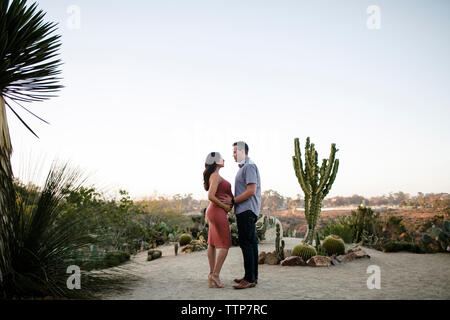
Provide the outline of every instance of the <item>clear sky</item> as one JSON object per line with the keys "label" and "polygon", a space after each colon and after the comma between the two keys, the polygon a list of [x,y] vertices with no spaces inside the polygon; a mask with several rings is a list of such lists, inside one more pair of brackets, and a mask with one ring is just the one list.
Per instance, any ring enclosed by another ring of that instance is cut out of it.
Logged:
{"label": "clear sky", "polygon": [[[450,192],[450,34],[450,1],[378,1],[322,1],[278,0],[267,1],[161,0],[131,1],[41,0],[38,7],[47,12],[46,18],[59,23],[62,39],[63,85],[58,98],[28,106],[52,125],[46,125],[21,112],[39,135],[39,140],[32,136],[9,111],[8,116],[14,149],[13,164],[16,172],[33,166],[31,162],[38,158],[47,163],[56,158],[70,161],[89,173],[93,183],[114,192],[121,188],[128,190],[134,198],[149,195],[156,191],[167,195],[191,193],[197,198],[207,198],[201,182],[206,155],[212,151],[222,152],[226,161],[220,174],[233,184],[238,167],[232,156],[232,142],[245,140],[250,146],[249,156],[259,167],[263,190],[274,189],[291,198],[301,191],[292,166],[295,137],[299,137],[302,149],[308,135],[316,145],[320,159],[328,157],[331,143],[336,143],[341,166],[329,196],[359,194],[367,197],[401,190],[414,195],[418,192]],[[366,10],[371,4],[380,7],[379,29],[370,29],[366,22],[374,16]],[[70,9],[71,4],[77,6],[79,13]]]}

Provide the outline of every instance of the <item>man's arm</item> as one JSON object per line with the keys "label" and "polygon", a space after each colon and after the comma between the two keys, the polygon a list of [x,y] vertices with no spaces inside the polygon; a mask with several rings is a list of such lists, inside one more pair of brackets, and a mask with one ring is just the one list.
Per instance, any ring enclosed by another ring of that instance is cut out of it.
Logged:
{"label": "man's arm", "polygon": [[257,184],[255,183],[249,183],[251,184],[247,184],[246,189],[243,193],[236,197],[235,198],[235,203],[240,203],[245,201],[250,198],[256,194]]}

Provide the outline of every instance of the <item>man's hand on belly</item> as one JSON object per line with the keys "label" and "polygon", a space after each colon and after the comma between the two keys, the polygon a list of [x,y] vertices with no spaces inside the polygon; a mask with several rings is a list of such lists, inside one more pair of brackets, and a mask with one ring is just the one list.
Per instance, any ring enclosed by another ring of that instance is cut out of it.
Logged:
{"label": "man's hand on belly", "polygon": [[219,197],[220,201],[228,205],[232,205],[232,197],[228,195],[223,195],[225,196],[221,196]]}

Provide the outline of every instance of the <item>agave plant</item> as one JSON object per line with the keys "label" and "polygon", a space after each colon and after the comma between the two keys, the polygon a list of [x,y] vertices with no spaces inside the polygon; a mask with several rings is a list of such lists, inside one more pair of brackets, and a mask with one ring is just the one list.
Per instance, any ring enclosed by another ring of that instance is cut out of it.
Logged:
{"label": "agave plant", "polygon": [[81,289],[68,289],[67,284],[68,275],[67,270],[73,263],[72,257],[75,251],[89,245],[93,240],[80,220],[61,219],[61,207],[67,188],[77,189],[79,182],[79,174],[65,165],[53,164],[42,189],[37,192],[23,192],[23,186],[14,184],[5,198],[9,199],[8,218],[10,222],[7,235],[3,236],[3,240],[7,245],[6,266],[3,259],[0,263],[3,270],[8,270],[3,275],[3,280],[0,286],[0,291],[4,298],[19,298],[42,297],[46,296],[72,298],[85,298],[96,297],[94,293],[113,288],[119,289],[131,279],[126,274],[122,276],[108,272],[81,272]]}

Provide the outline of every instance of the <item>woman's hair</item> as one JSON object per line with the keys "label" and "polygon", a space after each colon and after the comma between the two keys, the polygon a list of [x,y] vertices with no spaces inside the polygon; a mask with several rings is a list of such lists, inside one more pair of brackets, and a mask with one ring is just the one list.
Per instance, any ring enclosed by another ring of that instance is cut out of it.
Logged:
{"label": "woman's hair", "polygon": [[203,182],[205,190],[208,191],[210,186],[209,185],[209,180],[212,173],[216,170],[217,166],[217,161],[221,159],[223,159],[222,158],[219,152],[212,152],[208,154],[208,155],[205,162],[205,171],[204,169],[203,176],[204,180]]}

